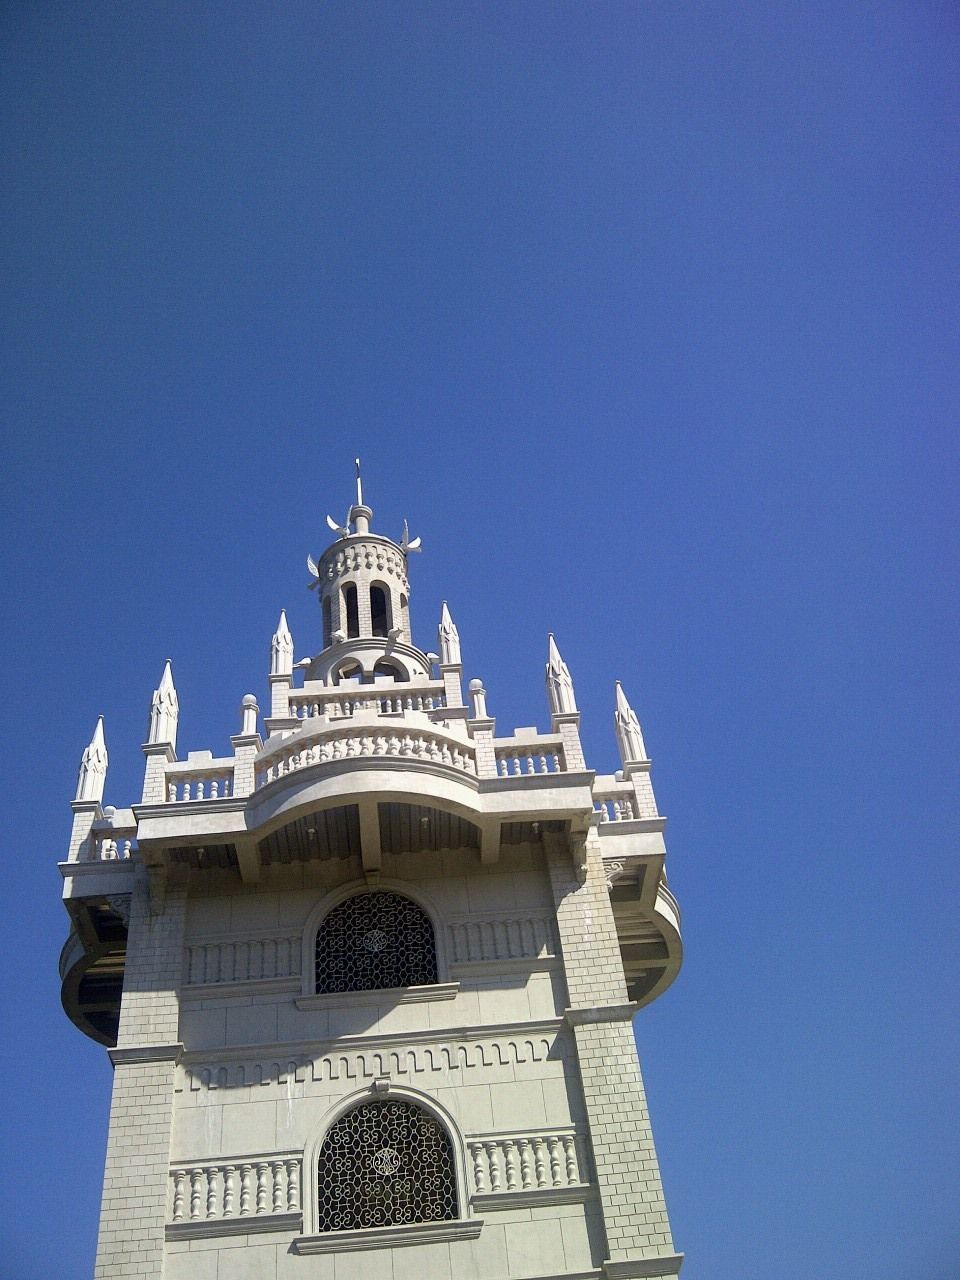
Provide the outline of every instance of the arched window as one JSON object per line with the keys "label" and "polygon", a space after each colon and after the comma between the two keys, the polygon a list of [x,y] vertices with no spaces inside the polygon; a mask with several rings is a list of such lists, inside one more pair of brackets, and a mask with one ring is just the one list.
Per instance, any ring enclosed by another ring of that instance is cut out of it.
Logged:
{"label": "arched window", "polygon": [[328,596],[323,599],[322,605],[323,635],[324,647],[330,645],[332,634],[332,609],[330,597]]}
{"label": "arched window", "polygon": [[347,582],[342,589],[342,593],[346,623],[347,638],[357,638],[359,634],[359,622],[357,592],[355,584]]}
{"label": "arched window", "polygon": [[383,890],[357,894],[332,909],[319,925],[316,942],[316,990],[318,994],[386,989],[434,984],[439,981],[433,925],[425,912],[410,899]]}
{"label": "arched window", "polygon": [[386,637],[390,626],[389,615],[389,603],[388,594],[385,588],[378,584],[372,584],[370,588],[370,599],[372,634],[379,637]]}
{"label": "arched window", "polygon": [[366,1102],[346,1112],[330,1128],[321,1146],[317,1170],[318,1228],[320,1232],[349,1230],[456,1219],[458,1215],[455,1168],[452,1143],[444,1127],[423,1108],[397,1098]]}
{"label": "arched window", "polygon": [[373,669],[374,678],[383,677],[391,679],[395,681],[403,681],[408,679],[398,666],[391,662],[382,659],[377,661]]}
{"label": "arched window", "polygon": [[335,676],[335,683],[338,685],[349,683],[359,684],[363,682],[363,672],[361,666],[357,663],[348,663],[339,669]]}

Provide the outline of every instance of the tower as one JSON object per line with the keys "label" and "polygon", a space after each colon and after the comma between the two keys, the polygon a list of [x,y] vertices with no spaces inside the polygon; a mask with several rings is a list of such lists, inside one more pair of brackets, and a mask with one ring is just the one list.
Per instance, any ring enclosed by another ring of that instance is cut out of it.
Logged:
{"label": "tower", "polygon": [[676,1276],[682,1263],[671,1239],[632,1031],[632,1016],[669,986],[680,966],[679,910],[665,882],[663,833],[638,720],[617,683],[614,724],[623,769],[599,776],[584,763],[573,679],[551,634],[545,673],[550,725],[498,735],[482,683],[473,678],[464,697],[460,638],[447,602],[441,610],[436,654],[416,647],[411,629],[408,560],[420,541],[375,534],[358,481],[357,500],[318,561],[307,558],[320,608],[321,647],[298,661],[285,612],[270,642],[269,713],[262,721],[255,696],[244,695],[231,755],[177,754],[178,698],[169,661],[152,698],[141,801],[124,808],[103,805],[108,759],[102,719],[82,757],[68,857],[60,866],[71,930],[61,958],[63,1007],[81,1030],[109,1048],[114,1077],[96,1269],[97,1280],[301,1280],[417,1276],[429,1280]]}

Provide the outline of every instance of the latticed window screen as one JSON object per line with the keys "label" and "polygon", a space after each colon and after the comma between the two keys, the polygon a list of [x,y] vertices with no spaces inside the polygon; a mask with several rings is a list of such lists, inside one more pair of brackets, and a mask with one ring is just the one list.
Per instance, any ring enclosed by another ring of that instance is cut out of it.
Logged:
{"label": "latticed window screen", "polygon": [[321,923],[317,933],[316,956],[316,989],[318,993],[348,992],[432,984],[438,981],[434,931],[429,918],[416,903],[400,895],[377,891],[354,896],[334,908]]}
{"label": "latticed window screen", "polygon": [[318,1161],[318,1231],[325,1232],[455,1219],[458,1211],[453,1152],[450,1138],[440,1123],[418,1106],[404,1101],[384,1099],[365,1104],[348,1111],[332,1126],[322,1145]]}

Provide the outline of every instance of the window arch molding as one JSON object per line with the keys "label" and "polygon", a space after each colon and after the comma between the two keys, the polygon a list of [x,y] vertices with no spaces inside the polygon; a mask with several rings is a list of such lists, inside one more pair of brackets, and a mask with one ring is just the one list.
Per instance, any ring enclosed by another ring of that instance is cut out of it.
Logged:
{"label": "window arch molding", "polygon": [[[426,1243],[433,1240],[476,1237],[484,1220],[472,1216],[464,1136],[453,1114],[432,1096],[416,1088],[386,1080],[377,1080],[374,1085],[351,1092],[333,1104],[323,1117],[304,1149],[302,1187],[303,1228],[305,1234],[293,1243],[298,1253],[337,1251],[344,1249],[381,1248],[389,1241],[396,1243]],[[332,1231],[319,1234],[318,1169],[321,1151],[327,1136],[338,1120],[357,1107],[377,1101],[402,1101],[417,1107],[440,1125],[450,1141],[457,1201],[457,1217],[452,1219],[341,1231]]]}
{"label": "window arch molding", "polygon": [[[364,879],[354,880],[325,895],[312,910],[305,924],[302,941],[302,997],[311,997],[311,1002],[341,999],[340,993],[315,994],[316,942],[318,930],[322,921],[338,906],[350,899],[373,891],[391,893],[410,900],[425,913],[433,929],[437,966],[437,990],[446,993],[448,988],[459,987],[459,983],[451,984],[444,926],[436,905],[420,888],[405,881],[381,877],[372,891]],[[364,996],[374,996],[376,992],[350,992],[343,995],[355,1002],[362,1001]]]}

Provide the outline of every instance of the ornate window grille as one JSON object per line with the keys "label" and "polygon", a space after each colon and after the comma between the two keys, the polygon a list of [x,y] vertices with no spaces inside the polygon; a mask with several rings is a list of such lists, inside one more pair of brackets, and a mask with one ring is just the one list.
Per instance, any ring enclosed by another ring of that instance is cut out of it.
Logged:
{"label": "ornate window grille", "polygon": [[455,1169],[451,1139],[441,1124],[421,1108],[404,1101],[385,1099],[363,1104],[350,1110],[333,1125],[322,1144],[318,1161],[318,1231],[339,1231],[456,1219],[458,1215]]}
{"label": "ornate window grille", "polygon": [[387,892],[377,891],[354,896],[334,908],[319,925],[316,946],[316,989],[318,993],[361,991],[433,984],[438,981],[435,939],[432,924],[421,908],[410,899]]}

